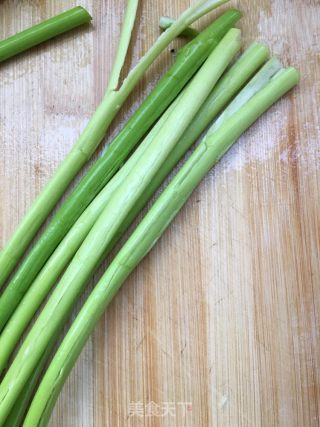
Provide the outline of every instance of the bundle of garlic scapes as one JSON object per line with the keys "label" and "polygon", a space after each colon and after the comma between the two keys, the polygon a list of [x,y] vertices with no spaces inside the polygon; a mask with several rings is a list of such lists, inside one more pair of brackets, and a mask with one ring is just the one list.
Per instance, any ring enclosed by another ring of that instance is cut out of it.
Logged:
{"label": "bundle of garlic scapes", "polygon": [[[0,426],[17,425],[22,422],[25,427],[46,426],[60,390],[94,327],[119,288],[131,272],[154,245],[204,176],[244,132],[275,102],[298,83],[299,73],[293,68],[283,68],[279,60],[270,56],[267,47],[255,42],[236,59],[241,47],[241,31],[232,27],[241,18],[241,12],[229,9],[201,32],[188,28],[190,24],[227,0],[201,0],[182,14],[178,20],[161,20],[167,28],[119,87],[119,77],[126,55],[137,8],[137,0],[129,0],[115,64],[105,96],[77,143],[39,197],[0,256],[0,286],[4,285],[41,225],[78,171],[91,156],[104,137],[109,125],[146,70],[170,42],[181,33],[193,38],[179,51],[175,62],[61,206],[9,282],[0,297],[0,373],[8,367],[0,385]],[[206,134],[188,159],[160,195],[121,248],[87,299],[56,352],[46,371],[42,372],[57,340],[58,335],[87,283],[103,260],[180,160],[207,128]],[[14,358],[10,358],[28,325],[53,287],[53,292],[41,311]],[[42,374],[42,380],[36,390],[37,382]]]}

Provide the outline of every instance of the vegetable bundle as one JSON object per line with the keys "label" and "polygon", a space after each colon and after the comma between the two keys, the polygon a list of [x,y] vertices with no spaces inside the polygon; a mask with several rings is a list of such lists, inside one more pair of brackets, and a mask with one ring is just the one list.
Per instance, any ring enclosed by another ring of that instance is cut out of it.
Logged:
{"label": "vegetable bundle", "polygon": [[[200,33],[189,27],[191,23],[225,1],[221,0],[201,0],[185,12],[176,21],[166,18],[161,21],[166,30],[118,88],[121,69],[126,55],[138,2],[129,0],[117,56],[105,97],[74,148],[33,206],[0,256],[0,285],[4,284],[39,228],[74,176],[91,156],[103,138],[110,123],[144,72],[166,46],[181,33],[193,39],[181,49],[173,65],[65,201],[10,281],[0,298],[0,372],[8,367],[0,386],[0,426],[22,424],[26,427],[45,426],[61,389],[94,326],[126,278],[157,241],[195,188],[210,169],[257,118],[298,82],[299,74],[294,68],[284,69],[277,58],[268,59],[268,50],[264,45],[254,42],[239,58],[235,59],[241,47],[241,32],[233,27],[242,14],[236,10],[228,10]],[[102,261],[180,160],[211,122],[206,135],[149,210],[121,248],[89,296],[55,354],[43,377],[31,403],[31,398],[61,330],[86,284]],[[54,285],[53,291],[9,366],[10,357],[27,326]]]}
{"label": "vegetable bundle", "polygon": [[[0,331],[19,303],[24,294],[53,251],[89,204],[120,167],[147,131],[166,109],[197,70],[214,47],[241,16],[238,11],[230,10],[225,13],[183,49],[178,55],[175,63],[141,105],[104,153],[91,168],[60,208],[42,235],[8,285],[0,301]],[[7,247],[0,256],[0,283],[11,271],[10,267],[16,265],[13,260],[9,265],[8,258],[15,260],[12,254],[19,253],[34,235],[33,231],[28,228],[28,234],[26,234],[27,225],[32,222],[35,232],[35,216],[40,210],[40,214],[44,213],[42,208],[34,207],[20,226]],[[98,127],[105,118],[103,114],[96,126]],[[87,138],[93,138],[92,131]],[[45,190],[49,198],[51,193]],[[91,121],[96,121],[95,114]],[[25,236],[21,241],[21,234]]]}

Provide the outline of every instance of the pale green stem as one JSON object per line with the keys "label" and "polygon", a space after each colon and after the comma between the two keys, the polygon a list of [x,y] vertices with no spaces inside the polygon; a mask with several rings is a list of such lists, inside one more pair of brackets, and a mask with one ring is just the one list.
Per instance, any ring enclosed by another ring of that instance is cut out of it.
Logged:
{"label": "pale green stem", "polygon": [[112,91],[117,90],[122,69],[124,65],[125,61],[131,38],[132,31],[134,26],[139,0],[128,0],[126,11],[123,23],[118,47],[108,86],[107,91]]}
{"label": "pale green stem", "polygon": [[256,93],[265,86],[268,81],[283,67],[280,62],[276,57],[272,57],[261,69],[254,77],[249,83],[246,87],[246,91],[240,92],[230,105],[225,110],[216,121],[210,130],[210,132],[214,132],[217,128],[221,126],[227,118],[231,116],[242,106]]}

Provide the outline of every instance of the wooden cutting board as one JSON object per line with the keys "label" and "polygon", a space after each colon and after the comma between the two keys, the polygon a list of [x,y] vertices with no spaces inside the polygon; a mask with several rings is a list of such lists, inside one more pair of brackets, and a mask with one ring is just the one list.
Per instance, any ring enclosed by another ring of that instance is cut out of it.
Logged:
{"label": "wooden cutting board", "polygon": [[[215,169],[211,171],[154,249],[129,278],[96,328],[71,375],[56,406],[50,425],[61,427],[184,426],[188,427],[225,426],[257,426],[319,427],[320,378],[319,311],[320,296],[319,237],[320,180],[319,116],[320,94],[320,4],[318,0],[241,0],[229,3],[245,13],[241,23],[245,47],[253,40],[263,41],[288,64],[296,65],[303,75],[300,86],[274,107],[246,133]],[[79,2],[93,14],[93,26],[79,29],[0,65],[0,243],[3,247],[25,212],[71,147],[102,97],[115,52],[126,1],[102,1],[84,0]],[[77,4],[73,1],[33,0],[2,0],[0,4],[0,39]],[[134,65],[159,34],[158,21],[160,15],[176,16],[190,4],[189,0],[145,0],[140,7],[127,67]],[[173,60],[172,53],[169,48],[136,90],[112,126],[105,143],[116,133]],[[181,42],[175,41],[170,48],[177,48]],[[96,275],[95,282],[105,267]]]}

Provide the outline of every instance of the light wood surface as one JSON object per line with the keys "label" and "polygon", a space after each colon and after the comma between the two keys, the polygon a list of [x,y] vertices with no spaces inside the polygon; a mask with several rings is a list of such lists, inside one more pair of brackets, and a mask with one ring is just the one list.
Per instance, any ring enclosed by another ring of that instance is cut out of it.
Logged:
{"label": "light wood surface", "polygon": [[[157,245],[126,282],[91,337],[68,381],[58,402],[50,425],[61,427],[183,426],[190,427],[224,426],[319,427],[320,378],[319,309],[320,297],[319,236],[320,180],[319,116],[320,94],[320,4],[318,0],[241,0],[229,3],[245,12],[240,26],[243,30],[244,46],[256,39],[265,42],[288,64],[296,65],[302,73],[301,85],[254,125],[206,178]],[[69,150],[100,100],[105,88],[117,43],[125,1],[80,1],[93,15],[93,27],[79,29],[0,65],[0,246],[4,245],[29,206]],[[5,0],[0,2],[0,39],[77,4],[73,1],[33,0]],[[133,64],[158,35],[158,20],[160,15],[176,16],[189,5],[189,0],[143,0],[139,12],[128,64]],[[105,142],[110,140],[172,61],[169,48],[132,96],[113,125]],[[161,416],[140,416],[139,410],[153,401],[169,414]]]}

